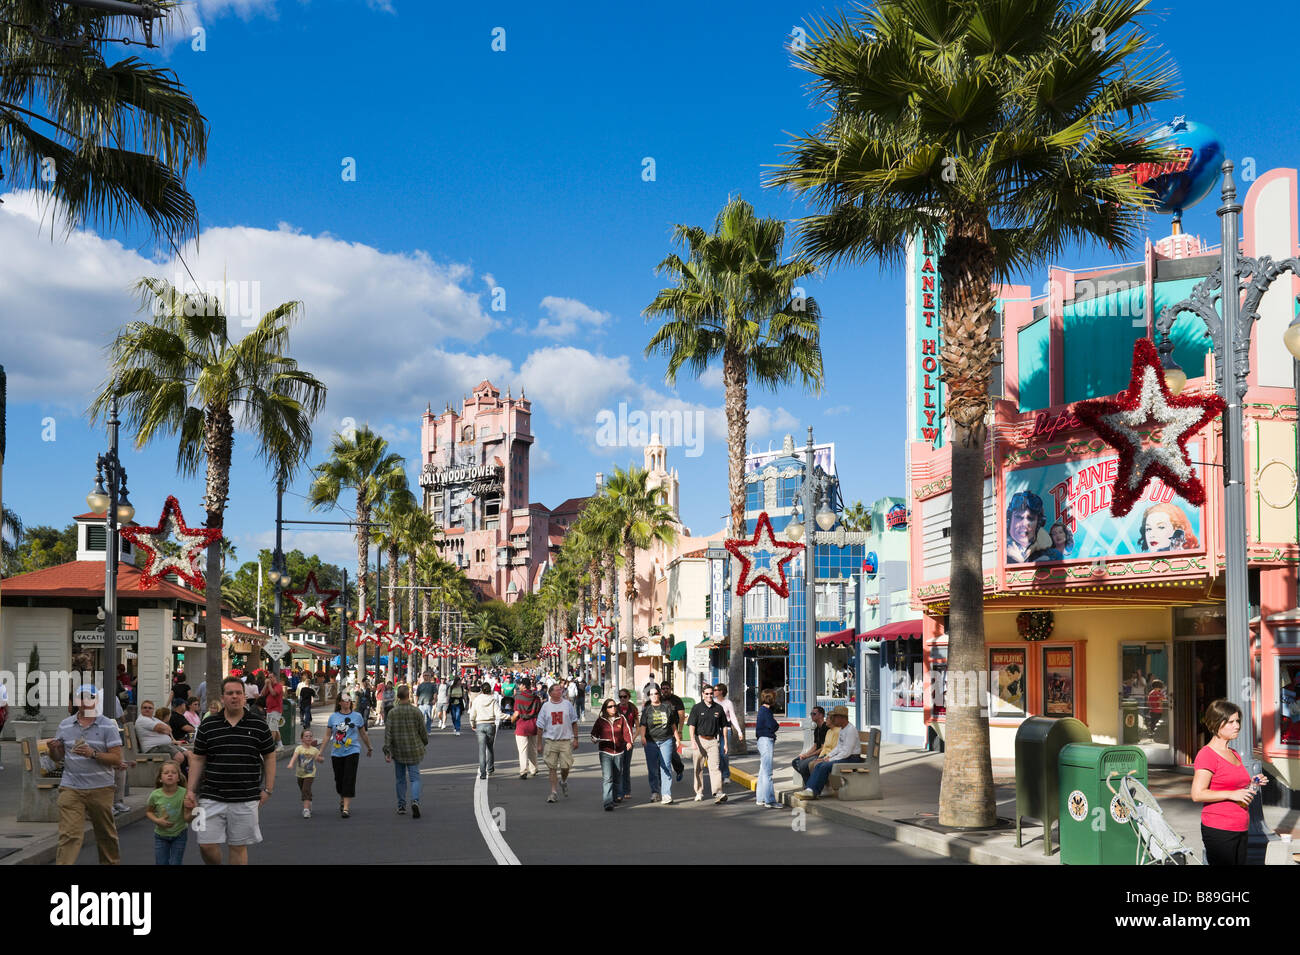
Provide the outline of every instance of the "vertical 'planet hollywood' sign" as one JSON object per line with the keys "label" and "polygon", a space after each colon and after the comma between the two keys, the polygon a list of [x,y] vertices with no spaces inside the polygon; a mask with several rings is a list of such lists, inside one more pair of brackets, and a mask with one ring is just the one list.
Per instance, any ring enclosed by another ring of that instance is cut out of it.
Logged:
{"label": "vertical 'planet hollywood' sign", "polygon": [[939,361],[940,332],[938,259],[942,249],[941,239],[917,235],[910,245],[908,258],[909,286],[908,290],[909,322],[911,330],[911,403],[915,407],[909,440],[923,441],[936,448],[943,445],[942,415],[943,388],[939,380],[941,369]]}

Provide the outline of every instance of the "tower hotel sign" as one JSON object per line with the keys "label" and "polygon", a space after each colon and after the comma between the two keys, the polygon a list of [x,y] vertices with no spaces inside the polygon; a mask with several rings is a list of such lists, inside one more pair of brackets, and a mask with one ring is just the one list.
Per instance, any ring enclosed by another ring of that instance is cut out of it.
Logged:
{"label": "tower hotel sign", "polygon": [[427,463],[421,472],[420,485],[426,488],[436,488],[469,484],[471,493],[481,495],[501,492],[503,488],[504,467],[490,465],[439,467]]}
{"label": "tower hotel sign", "polygon": [[940,339],[938,256],[942,248],[942,240],[917,234],[907,247],[907,296],[909,441],[924,442],[936,448],[943,445],[943,387],[940,383],[939,345]]}

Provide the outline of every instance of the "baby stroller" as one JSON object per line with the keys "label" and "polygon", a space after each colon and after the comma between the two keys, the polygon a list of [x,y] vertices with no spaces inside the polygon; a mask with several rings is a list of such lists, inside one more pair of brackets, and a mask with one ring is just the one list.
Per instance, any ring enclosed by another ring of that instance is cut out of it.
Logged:
{"label": "baby stroller", "polygon": [[1107,779],[1107,786],[1116,796],[1119,812],[1132,827],[1138,838],[1137,865],[1202,865],[1191,849],[1184,845],[1181,837],[1168,823],[1154,796],[1133,775],[1126,775],[1120,780],[1118,791]]}

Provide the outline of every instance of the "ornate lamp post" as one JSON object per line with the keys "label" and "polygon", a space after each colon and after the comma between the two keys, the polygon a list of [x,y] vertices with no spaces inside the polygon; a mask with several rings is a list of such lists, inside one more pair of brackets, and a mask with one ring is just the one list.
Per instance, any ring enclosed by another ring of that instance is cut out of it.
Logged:
{"label": "ornate lamp post", "polygon": [[135,511],[128,498],[127,475],[118,455],[118,435],[120,423],[116,395],[110,398],[108,421],[109,446],[107,452],[97,456],[95,488],[85,498],[92,513],[106,516],[104,624],[104,657],[106,690],[116,695],[117,570],[119,549],[118,533],[119,525],[129,523],[133,518]]}
{"label": "ornate lamp post", "polygon": [[[1238,202],[1231,160],[1223,164],[1222,204],[1216,212],[1221,220],[1221,264],[1194,288],[1189,298],[1163,310],[1154,327],[1160,338],[1158,347],[1170,391],[1176,395],[1186,385],[1187,375],[1173,360],[1170,330],[1179,313],[1190,312],[1200,317],[1207,329],[1216,359],[1216,388],[1226,404],[1222,437],[1225,511],[1226,667],[1228,692],[1243,697],[1246,703],[1238,743],[1239,754],[1253,776],[1261,767],[1256,758],[1250,645],[1243,411],[1242,404],[1248,388],[1250,336],[1261,299],[1273,282],[1285,272],[1300,273],[1300,260],[1289,258],[1275,262],[1269,255],[1256,258],[1241,255],[1238,246],[1238,218],[1242,208]],[[1260,853],[1265,839],[1261,802],[1257,800],[1251,805],[1251,853]],[[1293,320],[1282,339],[1292,354],[1300,358],[1300,329]]]}

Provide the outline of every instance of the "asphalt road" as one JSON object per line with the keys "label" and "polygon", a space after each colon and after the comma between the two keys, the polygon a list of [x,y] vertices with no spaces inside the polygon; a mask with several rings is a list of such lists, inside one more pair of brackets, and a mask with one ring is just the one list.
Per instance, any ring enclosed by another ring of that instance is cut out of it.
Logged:
{"label": "asphalt road", "polygon": [[[693,803],[689,759],[683,782],[675,784],[673,805],[650,804],[644,755],[634,754],[631,798],[612,812],[602,811],[600,770],[594,748],[583,729],[568,798],[547,804],[549,788],[544,766],[536,778],[520,781],[513,736],[501,734],[496,774],[483,784],[476,816],[477,749],[467,723],[463,735],[434,730],[422,767],[422,819],[397,815],[393,768],[381,757],[382,727],[369,730],[376,752],[369,760],[363,754],[350,819],[341,818],[328,761],[317,776],[312,819],[303,819],[292,772],[279,765],[275,795],[261,811],[262,843],[249,849],[252,864],[466,863],[489,864],[516,859],[523,864],[658,863],[899,864],[951,864],[951,860],[802,814],[756,808],[751,791],[730,783],[728,804]],[[152,824],[142,820],[120,832],[122,863],[153,865]],[[88,836],[78,863],[96,865],[93,837]],[[196,838],[191,831],[185,864],[200,864]]]}

